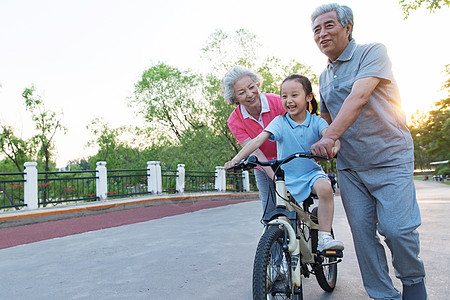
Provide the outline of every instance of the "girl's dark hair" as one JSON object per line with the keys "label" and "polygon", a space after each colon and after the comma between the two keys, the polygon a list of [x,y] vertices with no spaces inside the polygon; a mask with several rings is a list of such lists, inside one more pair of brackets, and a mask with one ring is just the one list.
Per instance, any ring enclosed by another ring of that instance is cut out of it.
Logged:
{"label": "girl's dark hair", "polygon": [[[306,95],[313,94],[313,98],[312,99],[308,106],[308,111],[312,114],[316,115],[318,114],[317,109],[318,111],[318,104],[315,98],[312,90],[312,86],[310,80],[305,76],[297,74],[292,74],[285,78],[282,83],[281,86],[287,81],[292,80],[294,80],[300,83],[303,87],[304,91]],[[281,95],[281,90],[280,93]]]}

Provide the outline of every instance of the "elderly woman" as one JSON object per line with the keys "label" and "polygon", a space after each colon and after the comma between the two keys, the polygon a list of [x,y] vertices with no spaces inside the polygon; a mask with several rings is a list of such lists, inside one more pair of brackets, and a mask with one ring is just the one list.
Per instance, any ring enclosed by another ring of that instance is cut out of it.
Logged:
{"label": "elderly woman", "polygon": [[[243,146],[258,135],[276,116],[285,114],[279,95],[267,93],[260,93],[259,88],[262,81],[262,78],[249,70],[239,66],[234,66],[224,77],[222,81],[222,88],[225,100],[231,105],[238,105],[228,119],[228,125],[232,133],[239,143]],[[264,213],[275,209],[275,188],[272,180],[274,175],[271,168],[265,167],[265,172],[260,169],[255,169],[255,175],[260,198],[262,202]],[[259,160],[265,161],[277,157],[276,147],[276,143],[267,140],[252,155],[257,156]]]}

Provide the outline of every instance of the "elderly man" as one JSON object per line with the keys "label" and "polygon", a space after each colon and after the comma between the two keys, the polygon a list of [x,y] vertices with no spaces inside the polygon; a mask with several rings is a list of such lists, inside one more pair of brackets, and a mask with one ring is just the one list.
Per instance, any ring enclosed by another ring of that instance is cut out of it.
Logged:
{"label": "elderly man", "polygon": [[[406,126],[405,116],[401,109],[400,99],[397,85],[391,71],[391,64],[385,47],[381,44],[358,45],[352,37],[353,15],[351,8],[335,4],[322,5],[314,11],[311,17],[314,39],[320,51],[328,57],[327,66],[319,78],[321,105],[321,115],[331,125],[321,140],[312,146],[313,153],[331,157],[331,147],[339,137],[341,144],[341,149],[337,158],[338,175],[342,200],[352,232],[356,252],[365,288],[370,297],[378,299],[426,299],[425,272],[423,263],[419,256],[419,235],[416,229],[421,223],[420,213],[416,198],[413,177],[413,167],[414,163],[412,138]],[[403,295],[394,287],[388,272],[388,267],[384,248],[377,235],[377,231],[383,237],[392,254],[392,261],[396,275],[403,283]]]}

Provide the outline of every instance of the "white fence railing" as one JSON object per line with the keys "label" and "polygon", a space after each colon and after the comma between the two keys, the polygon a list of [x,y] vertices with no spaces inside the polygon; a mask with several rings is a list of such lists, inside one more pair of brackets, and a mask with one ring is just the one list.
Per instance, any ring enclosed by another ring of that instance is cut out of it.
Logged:
{"label": "white fence railing", "polygon": [[[37,162],[27,162],[24,164],[25,168],[24,173],[23,206],[27,209],[37,209],[39,206],[38,192],[39,194]],[[162,175],[160,161],[149,161],[147,164],[147,190],[149,194],[160,194],[163,192],[162,181]],[[96,163],[96,196],[98,200],[108,200],[108,173],[106,163],[104,160]],[[225,192],[227,189],[227,176],[226,171],[223,166],[217,166],[215,169],[214,190],[218,192]],[[184,193],[186,188],[185,184],[186,180],[186,172],[184,164],[178,164],[176,172],[176,193]],[[242,171],[242,186],[244,192],[248,192],[251,190],[250,183],[250,176],[248,171]]]}

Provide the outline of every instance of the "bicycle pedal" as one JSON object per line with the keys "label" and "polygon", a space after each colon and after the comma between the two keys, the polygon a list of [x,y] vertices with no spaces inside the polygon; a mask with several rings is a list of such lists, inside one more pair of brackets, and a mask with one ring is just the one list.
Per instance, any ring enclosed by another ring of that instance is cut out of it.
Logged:
{"label": "bicycle pedal", "polygon": [[328,249],[329,250],[318,251],[317,254],[318,254],[325,257],[335,257],[342,258],[343,256],[343,252],[342,250],[338,250]]}

